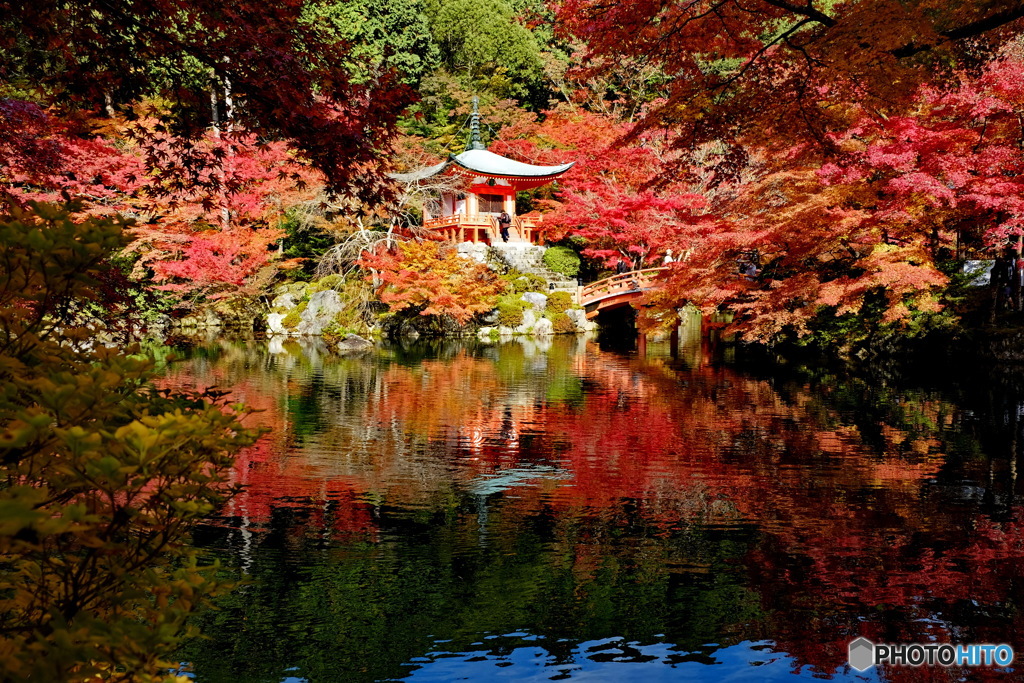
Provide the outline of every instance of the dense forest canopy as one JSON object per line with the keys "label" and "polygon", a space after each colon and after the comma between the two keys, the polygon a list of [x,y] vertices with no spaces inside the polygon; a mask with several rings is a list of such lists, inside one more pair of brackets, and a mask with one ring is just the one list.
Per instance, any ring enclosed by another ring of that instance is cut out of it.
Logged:
{"label": "dense forest canopy", "polygon": [[[354,229],[415,224],[417,212],[396,204],[410,196],[387,182],[385,173],[434,163],[465,146],[471,100],[480,97],[484,139],[493,149],[533,163],[579,162],[561,184],[520,195],[519,209],[544,213],[550,235],[589,257],[591,274],[623,257],[641,264],[657,263],[668,249],[681,256],[654,310],[692,303],[708,311],[729,307],[739,329],[760,339],[811,332],[815,318],[871,314],[881,323],[899,325],[944,311],[949,261],[1020,244],[1020,21],[1024,6],[1016,2],[785,2],[773,0],[650,1],[613,5],[593,0],[414,0],[288,1],[266,6],[245,1],[162,0],[155,2],[1,3],[4,44],[0,60],[0,147],[6,162],[0,177],[11,194],[24,199],[56,199],[62,193],[90,200],[92,212],[135,217],[134,277],[149,277],[193,306],[242,292],[250,296],[296,263],[274,255],[314,258]],[[743,262],[756,262],[756,279],[737,277]]]}

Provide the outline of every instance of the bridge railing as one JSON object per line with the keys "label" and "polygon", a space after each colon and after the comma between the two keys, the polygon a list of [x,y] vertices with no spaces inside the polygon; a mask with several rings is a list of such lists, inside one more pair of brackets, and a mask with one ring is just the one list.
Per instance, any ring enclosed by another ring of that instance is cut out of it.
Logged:
{"label": "bridge railing", "polygon": [[618,274],[590,284],[583,287],[580,291],[580,304],[584,305],[596,299],[600,299],[610,295],[647,288],[656,277],[662,272],[668,270],[665,266],[645,269]]}

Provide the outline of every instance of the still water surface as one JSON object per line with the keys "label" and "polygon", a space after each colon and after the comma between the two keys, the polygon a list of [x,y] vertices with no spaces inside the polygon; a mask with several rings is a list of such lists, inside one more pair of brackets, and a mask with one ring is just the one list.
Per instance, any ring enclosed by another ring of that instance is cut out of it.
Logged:
{"label": "still water surface", "polygon": [[197,534],[195,542],[250,581],[197,621],[209,639],[189,643],[181,654],[198,683],[401,681],[639,681],[832,679],[837,680],[1013,680],[1020,670],[977,671],[889,668],[859,673],[846,665],[847,642],[862,634],[877,642],[1009,642],[1023,655],[1024,526],[1015,465],[1021,450],[1022,391],[1005,373],[954,378],[949,367],[924,378],[858,377],[839,372],[733,361],[696,344],[650,345],[642,356],[634,350],[606,350],[593,340],[559,337],[547,342],[518,341],[495,345],[455,342],[387,347],[361,357],[338,358],[313,345],[226,341],[192,347],[166,374],[171,386],[219,386],[262,412],[252,417],[274,431],[236,463],[235,477],[247,490]]}

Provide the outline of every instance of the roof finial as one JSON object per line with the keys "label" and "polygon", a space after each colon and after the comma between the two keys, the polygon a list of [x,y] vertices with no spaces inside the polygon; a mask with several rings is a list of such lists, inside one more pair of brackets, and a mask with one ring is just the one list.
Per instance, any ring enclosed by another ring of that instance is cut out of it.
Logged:
{"label": "roof finial", "polygon": [[486,148],[481,140],[480,131],[480,117],[478,109],[479,101],[478,97],[474,96],[472,100],[473,108],[470,125],[471,133],[471,140],[467,150],[485,150]]}

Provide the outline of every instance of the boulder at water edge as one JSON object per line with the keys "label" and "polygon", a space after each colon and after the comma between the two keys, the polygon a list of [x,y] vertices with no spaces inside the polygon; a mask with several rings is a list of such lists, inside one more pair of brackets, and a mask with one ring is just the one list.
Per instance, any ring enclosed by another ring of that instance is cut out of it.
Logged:
{"label": "boulder at water edge", "polygon": [[338,292],[334,290],[325,290],[312,295],[305,310],[301,313],[301,320],[296,329],[296,334],[317,336],[321,335],[324,327],[333,322],[338,314],[344,310],[344,305]]}
{"label": "boulder at water edge", "polygon": [[276,313],[272,313],[267,315],[267,333],[270,335],[288,335],[288,330],[282,325],[286,314]]}
{"label": "boulder at water edge", "polygon": [[541,318],[536,324],[533,329],[533,334],[539,336],[546,336],[554,334],[553,324],[548,318]]}
{"label": "boulder at water edge", "polygon": [[586,312],[581,309],[569,309],[564,312],[571,319],[578,329],[582,329],[586,322]]}
{"label": "boulder at water edge", "polygon": [[525,302],[529,303],[535,310],[542,311],[545,309],[547,301],[547,296],[537,292],[527,292],[522,294],[521,299]]}
{"label": "boulder at water edge", "polygon": [[368,351],[374,346],[373,343],[355,334],[347,334],[337,345],[337,350],[342,353],[355,353]]}

